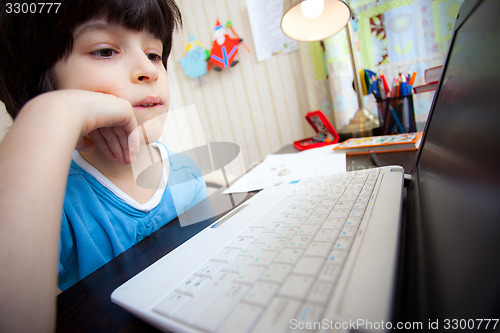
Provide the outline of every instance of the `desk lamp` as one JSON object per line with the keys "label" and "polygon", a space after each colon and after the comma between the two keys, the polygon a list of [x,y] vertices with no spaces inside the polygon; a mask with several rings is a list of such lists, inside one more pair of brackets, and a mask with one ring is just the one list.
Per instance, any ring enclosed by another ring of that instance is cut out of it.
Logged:
{"label": "desk lamp", "polygon": [[281,22],[282,31],[289,37],[295,40],[309,42],[322,40],[334,35],[347,26],[346,32],[352,65],[355,87],[359,108],[349,123],[342,128],[339,133],[353,133],[358,132],[364,134],[379,126],[378,122],[364,108],[357,64],[354,54],[352,29],[350,21],[352,15],[351,10],[347,4],[341,0],[284,0],[283,12],[284,12]]}

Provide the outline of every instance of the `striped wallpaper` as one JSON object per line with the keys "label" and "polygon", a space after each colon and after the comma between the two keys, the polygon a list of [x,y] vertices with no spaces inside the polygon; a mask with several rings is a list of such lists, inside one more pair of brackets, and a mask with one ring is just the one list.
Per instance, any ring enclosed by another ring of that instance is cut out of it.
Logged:
{"label": "striped wallpaper", "polygon": [[[275,56],[263,62],[258,62],[256,56],[252,51],[254,47],[248,14],[245,0],[176,0],[183,15],[183,30],[176,34],[168,66],[171,102],[171,110],[193,105],[196,109],[207,141],[228,141],[238,144],[241,148],[247,168],[264,159],[267,154],[274,152],[283,146],[313,133],[303,116],[309,111],[308,96],[299,51]],[[248,46],[250,54],[241,46],[238,53],[239,63],[234,67],[218,72],[211,70],[205,76],[195,79],[188,77],[183,71],[179,61],[183,56],[191,32],[206,50],[211,48],[214,30],[217,18],[223,25],[227,21],[231,21],[235,30]],[[167,126],[171,131],[164,136],[179,136],[189,143],[197,133],[174,132],[178,127]]]}

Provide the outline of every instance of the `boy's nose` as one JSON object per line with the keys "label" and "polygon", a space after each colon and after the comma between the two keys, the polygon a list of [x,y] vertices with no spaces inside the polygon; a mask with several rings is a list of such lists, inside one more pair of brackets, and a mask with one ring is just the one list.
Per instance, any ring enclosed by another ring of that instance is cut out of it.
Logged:
{"label": "boy's nose", "polygon": [[158,70],[154,64],[149,59],[147,55],[140,56],[142,57],[137,57],[134,61],[134,68],[132,72],[132,80],[135,82],[145,82],[156,81],[158,77]]}

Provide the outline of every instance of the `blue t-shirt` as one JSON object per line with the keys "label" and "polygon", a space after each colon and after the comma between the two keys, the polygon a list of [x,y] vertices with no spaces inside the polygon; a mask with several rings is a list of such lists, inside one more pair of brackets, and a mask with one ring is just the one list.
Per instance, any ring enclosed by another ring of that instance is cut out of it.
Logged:
{"label": "blue t-shirt", "polygon": [[[64,290],[129,248],[199,202],[207,197],[206,187],[199,168],[193,161],[187,158],[179,158],[180,154],[175,154],[176,158],[168,160],[170,169],[164,173],[162,182],[167,179],[167,186],[160,185],[153,197],[146,204],[139,204],[122,192],[80,156],[78,152],[75,152],[70,168],[63,209],[60,242],[59,273],[59,289]],[[153,144],[159,149],[164,164],[166,155],[173,155],[162,144]]]}

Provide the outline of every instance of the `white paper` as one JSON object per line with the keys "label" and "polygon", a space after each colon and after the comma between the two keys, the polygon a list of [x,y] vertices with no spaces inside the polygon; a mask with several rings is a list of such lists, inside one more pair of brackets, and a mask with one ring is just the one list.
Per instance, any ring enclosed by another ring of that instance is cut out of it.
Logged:
{"label": "white paper", "polygon": [[283,0],[247,0],[247,6],[256,54],[258,61],[262,61],[281,53],[288,53],[298,49],[298,42],[287,37],[281,30],[281,20],[283,13]]}
{"label": "white paper", "polygon": [[324,147],[312,149],[297,153],[287,154],[272,154],[267,156],[264,161],[251,170],[239,179],[226,190],[222,193],[226,194],[231,193],[245,192],[263,189],[269,187],[282,185],[308,178],[323,176],[346,172],[346,157],[345,153],[333,152],[334,145],[329,145]]}

